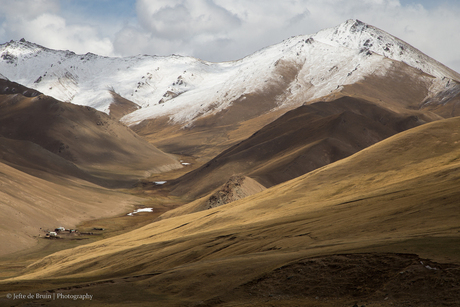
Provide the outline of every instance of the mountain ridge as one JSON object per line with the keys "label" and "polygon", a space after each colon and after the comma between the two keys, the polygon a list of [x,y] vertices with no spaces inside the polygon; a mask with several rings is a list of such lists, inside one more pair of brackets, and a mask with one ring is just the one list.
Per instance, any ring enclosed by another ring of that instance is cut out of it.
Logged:
{"label": "mountain ridge", "polygon": [[202,197],[234,175],[243,175],[248,176],[256,180],[265,187],[271,187],[309,172],[315,169],[342,159],[384,139],[406,130],[438,119],[413,110],[405,113],[395,112],[366,100],[353,97],[345,96],[334,100],[324,101],[299,107],[287,112],[246,139],[222,152],[200,167],[175,180],[168,182],[172,193],[178,195],[187,195],[193,198]]}
{"label": "mountain ridge", "polygon": [[[101,112],[89,107],[79,106],[69,103],[62,102],[16,83],[11,81],[0,80],[0,136],[6,139],[0,151],[0,157],[4,156],[7,162],[18,167],[46,171],[47,164],[50,172],[59,169],[63,171],[63,175],[72,174],[78,177],[98,183],[104,183],[103,179],[92,177],[89,173],[97,177],[101,173],[112,172],[112,176],[117,177],[117,172],[124,173],[129,177],[142,177],[149,172],[159,172],[182,167],[176,157],[163,152],[137,135],[130,129],[118,121]],[[33,148],[33,144],[42,148],[30,153],[18,148]],[[114,178],[106,178],[109,182]],[[40,160],[43,164],[36,164]],[[34,153],[36,157],[32,159]]]}
{"label": "mountain ridge", "polygon": [[[235,61],[218,63],[212,63],[193,58],[174,55],[166,57],[142,55],[124,58],[101,57],[90,53],[78,55],[70,51],[51,50],[26,41],[12,42],[0,45],[0,71],[8,78],[64,101],[70,101],[76,104],[89,105],[108,114],[113,100],[110,90],[138,105],[139,109],[125,116],[120,120],[132,126],[144,120],[167,116],[171,123],[178,123],[185,127],[193,127],[192,122],[209,115],[215,115],[229,108],[237,101],[265,89],[280,86],[284,92],[273,98],[274,108],[295,105],[339,91],[343,85],[354,83],[369,74],[384,74],[390,62],[383,59],[400,61],[425,72],[431,94],[435,96],[440,90],[453,85],[452,80],[460,80],[460,75],[406,43],[381,30],[357,20],[349,20],[336,27],[320,31],[316,34],[296,36]],[[293,74],[286,82],[286,74]]]}

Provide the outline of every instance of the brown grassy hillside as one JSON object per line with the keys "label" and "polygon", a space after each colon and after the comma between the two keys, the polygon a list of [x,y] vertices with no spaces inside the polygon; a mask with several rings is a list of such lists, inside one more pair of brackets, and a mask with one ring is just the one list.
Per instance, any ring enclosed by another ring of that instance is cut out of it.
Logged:
{"label": "brown grassy hillside", "polygon": [[4,163],[24,172],[44,179],[55,180],[64,177],[72,177],[81,179],[102,185],[109,184],[105,181],[93,176],[79,168],[77,165],[57,155],[52,153],[31,141],[17,140],[0,137],[0,162]]}
{"label": "brown grassy hillside", "polygon": [[[0,98],[0,135],[9,139],[27,141],[37,144],[51,153],[63,158],[96,175],[104,177],[105,172],[122,175],[143,176],[147,173],[168,170],[181,167],[180,163],[172,156],[162,152],[134,133],[128,128],[107,115],[90,108],[64,103],[43,95],[28,97],[18,94],[2,94]],[[3,80],[1,85],[11,91],[12,83],[2,84],[9,81]]]}
{"label": "brown grassy hillside", "polygon": [[60,226],[72,228],[82,221],[99,217],[110,217],[128,211],[136,204],[140,203],[142,199],[100,187],[85,181],[60,177],[48,173],[47,180],[35,177],[0,162],[0,246],[1,244],[0,255],[8,254],[35,246],[39,241],[39,235],[44,236],[42,229],[53,229]]}
{"label": "brown grassy hillside", "polygon": [[179,195],[186,195],[193,198],[202,196],[224,183],[233,175],[245,175],[255,179],[263,185],[269,187],[302,175],[313,170],[346,157],[382,140],[392,135],[432,120],[432,118],[416,111],[407,111],[401,114],[382,107],[365,100],[349,97],[344,97],[331,101],[317,103],[300,107],[287,113],[263,128],[247,139],[223,152],[201,167],[187,174],[171,183],[173,193]]}
{"label": "brown grassy hillside", "polygon": [[110,106],[110,116],[118,120],[123,117],[123,116],[132,112],[140,108],[139,107],[139,106],[133,102],[127,99],[122,97],[114,91],[110,91],[111,94],[113,98],[113,102]]}
{"label": "brown grassy hillside", "polygon": [[232,176],[228,181],[207,195],[189,203],[168,211],[161,215],[159,219],[164,219],[209,209],[218,207],[244,198],[260,192],[266,189],[265,187],[252,178],[245,176]]}
{"label": "brown grassy hillside", "polygon": [[[460,118],[453,118],[423,125],[390,137],[351,156],[244,199],[212,209],[156,222],[122,235],[48,256],[32,265],[18,277],[1,281],[1,293],[26,289],[36,291],[57,290],[69,293],[93,292],[100,301],[121,305],[146,305],[154,303],[177,306],[203,304],[229,306],[301,305],[310,306],[352,306],[356,302],[372,306],[435,306],[458,303],[460,280],[456,263],[460,263],[459,193],[460,175]],[[301,285],[294,280],[304,281],[302,289],[294,294],[286,285]],[[327,287],[327,280],[335,281],[335,285]],[[436,288],[442,280],[446,283],[444,287]],[[311,274],[319,277],[311,280]],[[353,256],[357,252],[366,254]]]}
{"label": "brown grassy hillside", "polygon": [[0,204],[2,212],[0,218],[0,254],[5,255],[34,246],[39,243],[38,234],[44,235],[43,229],[52,229],[59,226],[70,228],[85,220],[114,216],[127,211],[141,200],[130,195],[99,187],[131,187],[138,178],[148,174],[182,167],[176,158],[162,152],[135,134],[130,129],[104,114],[93,109],[61,102],[15,83],[2,79],[0,83]]}

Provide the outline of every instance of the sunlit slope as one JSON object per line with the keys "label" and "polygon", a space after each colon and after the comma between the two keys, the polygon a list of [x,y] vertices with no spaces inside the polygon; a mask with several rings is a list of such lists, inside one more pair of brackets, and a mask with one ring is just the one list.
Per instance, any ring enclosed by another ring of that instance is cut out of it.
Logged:
{"label": "sunlit slope", "polygon": [[79,222],[97,217],[109,217],[126,211],[141,200],[132,196],[105,189],[81,180],[72,180],[61,177],[54,177],[49,173],[48,177],[49,181],[32,176],[0,162],[0,255],[8,254],[17,251],[36,245],[38,241],[38,235],[45,235],[41,228],[50,230],[60,226],[71,228],[76,226]]}
{"label": "sunlit slope", "polygon": [[[153,293],[161,293],[184,298],[208,298],[230,290],[264,273],[292,261],[310,256],[354,251],[373,246],[389,246],[399,242],[406,252],[418,252],[417,248],[403,243],[410,239],[428,240],[433,237],[459,237],[460,193],[460,118],[453,118],[423,125],[398,134],[344,159],[244,199],[217,208],[160,221],[122,235],[51,255],[30,266],[23,275],[1,283],[49,278],[48,282],[57,279],[80,277],[89,280],[144,274],[158,274],[138,282]],[[460,261],[458,254],[449,252],[450,247],[440,245],[434,250],[425,251],[426,255],[448,256],[454,261]],[[196,280],[206,275],[206,286]]]}

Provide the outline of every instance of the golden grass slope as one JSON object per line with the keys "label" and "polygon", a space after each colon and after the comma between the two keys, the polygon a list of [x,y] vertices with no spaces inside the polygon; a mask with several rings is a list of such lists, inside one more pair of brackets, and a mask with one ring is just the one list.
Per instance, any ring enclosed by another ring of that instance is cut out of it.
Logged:
{"label": "golden grass slope", "polygon": [[[51,255],[33,264],[20,276],[2,281],[1,289],[13,289],[13,282],[43,290],[55,287],[58,283],[71,284],[118,277],[145,276],[134,283],[146,295],[160,295],[189,302],[212,299],[279,267],[299,260],[315,256],[376,249],[383,251],[415,253],[434,259],[460,263],[458,244],[447,245],[442,242],[458,242],[460,235],[460,206],[458,202],[460,196],[460,118],[453,118],[423,125],[398,134],[344,159],[244,199],[212,209],[156,222],[125,234]],[[33,281],[47,279],[38,287]]]}
{"label": "golden grass slope", "polygon": [[39,229],[53,229],[60,226],[68,228],[75,227],[80,221],[102,217],[108,217],[125,212],[135,204],[141,201],[135,197],[106,189],[84,181],[75,179],[74,180],[57,177],[52,182],[29,175],[0,162],[0,255],[8,254],[31,247],[37,244],[39,235],[44,236],[44,232]]}

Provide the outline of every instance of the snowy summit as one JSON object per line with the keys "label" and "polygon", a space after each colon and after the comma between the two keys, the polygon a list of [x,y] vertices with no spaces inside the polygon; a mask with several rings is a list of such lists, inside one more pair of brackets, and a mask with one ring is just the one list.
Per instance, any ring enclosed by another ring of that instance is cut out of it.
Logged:
{"label": "snowy summit", "polygon": [[460,76],[455,72],[402,41],[381,30],[357,20],[349,20],[339,26],[321,31],[316,34],[292,37],[278,44],[268,47],[237,61],[217,63],[206,62],[195,58],[174,55],[166,57],[143,55],[121,58],[104,57],[93,54],[78,55],[71,51],[52,50],[24,40],[10,42],[0,45],[0,73],[7,78],[60,100],[93,107],[108,114],[113,100],[111,91],[137,104],[140,108],[120,119],[127,124],[132,125],[148,119],[167,115],[172,122],[188,125],[197,118],[222,111],[240,98],[255,92],[284,83],[286,74],[294,72],[295,78],[289,83],[287,92],[277,98],[279,107],[297,105],[339,90],[343,85],[352,84],[372,74],[384,75],[392,65],[390,60],[402,62],[426,73],[432,83],[430,96],[450,85],[450,80],[459,80]]}

